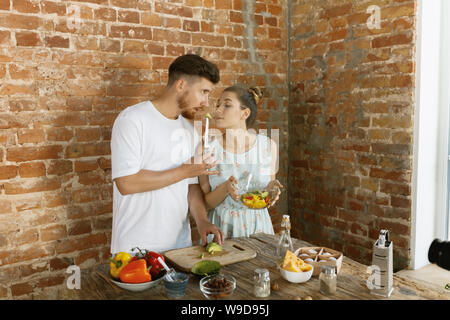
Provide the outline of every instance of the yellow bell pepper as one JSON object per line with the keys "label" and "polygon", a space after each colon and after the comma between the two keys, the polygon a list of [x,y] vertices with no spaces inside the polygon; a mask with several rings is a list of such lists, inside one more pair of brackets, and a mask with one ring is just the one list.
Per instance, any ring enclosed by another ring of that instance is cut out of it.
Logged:
{"label": "yellow bell pepper", "polygon": [[133,257],[129,254],[125,252],[119,252],[114,258],[110,258],[110,273],[112,277],[116,279],[120,279],[120,272],[124,266],[125,267],[128,264]]}

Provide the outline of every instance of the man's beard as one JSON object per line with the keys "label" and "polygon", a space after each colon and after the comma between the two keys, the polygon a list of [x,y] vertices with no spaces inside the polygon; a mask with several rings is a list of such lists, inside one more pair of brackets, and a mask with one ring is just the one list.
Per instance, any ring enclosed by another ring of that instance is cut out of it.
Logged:
{"label": "man's beard", "polygon": [[195,116],[195,112],[189,105],[186,98],[187,96],[187,92],[185,92],[182,96],[178,98],[177,103],[178,103],[178,107],[181,111],[181,115],[186,118],[190,120],[193,120]]}

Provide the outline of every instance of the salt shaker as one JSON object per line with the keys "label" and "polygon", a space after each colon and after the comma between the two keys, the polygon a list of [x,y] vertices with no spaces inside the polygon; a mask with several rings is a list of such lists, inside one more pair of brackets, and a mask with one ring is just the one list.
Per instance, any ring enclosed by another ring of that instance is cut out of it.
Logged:
{"label": "salt shaker", "polygon": [[261,298],[270,296],[270,280],[269,271],[266,269],[256,269],[254,275],[254,295]]}
{"label": "salt shaker", "polygon": [[325,295],[328,295],[336,293],[337,285],[337,277],[335,273],[335,268],[330,266],[322,266],[321,268],[321,272],[319,277],[320,285],[320,292]]}

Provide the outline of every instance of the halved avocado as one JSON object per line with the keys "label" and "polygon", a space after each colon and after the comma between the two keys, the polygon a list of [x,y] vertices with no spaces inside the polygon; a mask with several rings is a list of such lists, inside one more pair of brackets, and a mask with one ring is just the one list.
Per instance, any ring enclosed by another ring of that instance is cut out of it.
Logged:
{"label": "halved avocado", "polygon": [[219,262],[211,260],[205,260],[198,262],[191,268],[191,272],[194,274],[198,275],[205,276],[216,274],[220,272],[221,265]]}
{"label": "halved avocado", "polygon": [[213,253],[217,252],[223,251],[223,249],[219,244],[215,242],[210,242],[206,247],[206,251],[210,254],[215,254]]}

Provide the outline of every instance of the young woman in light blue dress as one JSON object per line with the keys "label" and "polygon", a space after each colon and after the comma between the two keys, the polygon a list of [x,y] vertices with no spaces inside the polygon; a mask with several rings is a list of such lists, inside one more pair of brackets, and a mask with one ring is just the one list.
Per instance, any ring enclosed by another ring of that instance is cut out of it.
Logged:
{"label": "young woman in light blue dress", "polygon": [[226,238],[248,236],[260,232],[274,235],[272,221],[267,208],[255,210],[245,207],[240,201],[240,195],[245,192],[254,190],[269,191],[271,198],[268,207],[273,206],[278,199],[282,186],[276,178],[276,174],[278,167],[278,151],[277,144],[265,134],[258,134],[255,130],[247,128],[254,122],[258,103],[262,96],[260,89],[236,85],[225,89],[219,100],[214,113],[217,128],[215,137],[210,144],[211,151],[218,164],[210,170],[219,171],[219,175],[199,176],[199,183],[205,195],[205,200],[208,211],[208,220],[221,228]]}

